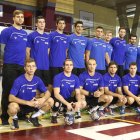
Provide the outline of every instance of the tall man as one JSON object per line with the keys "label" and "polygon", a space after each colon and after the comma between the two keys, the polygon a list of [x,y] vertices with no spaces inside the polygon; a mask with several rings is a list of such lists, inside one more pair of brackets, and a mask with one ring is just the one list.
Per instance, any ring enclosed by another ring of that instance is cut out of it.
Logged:
{"label": "tall man", "polygon": [[[86,37],[82,36],[83,30],[83,22],[81,21],[77,21],[74,25],[75,29],[75,33],[69,36],[69,42],[68,57],[73,60],[74,66],[73,73],[77,75],[77,76],[84,71],[85,71],[85,62],[84,57],[84,56],[85,54],[86,56],[85,57],[86,57],[88,56],[86,54],[89,52],[88,45],[88,39]],[[85,58],[87,59],[89,59],[89,58]]]}
{"label": "tall man", "polygon": [[67,54],[68,44],[68,38],[63,32],[65,28],[66,24],[64,18],[60,17],[58,18],[57,19],[56,24],[57,28],[55,32],[50,33],[50,44],[51,42],[50,49],[50,69],[52,77],[52,80],[54,76],[59,73],[63,71],[63,63],[66,58]]}
{"label": "tall man", "polygon": [[[108,68],[108,73],[107,73],[103,76],[105,89],[105,94],[109,95],[113,97],[113,101],[111,103],[110,108],[113,109],[111,108],[121,107],[125,105],[127,101],[127,100],[123,94],[122,91],[122,85],[121,78],[116,74],[118,67],[116,63],[112,61],[112,62],[109,63]],[[120,114],[124,114],[125,113],[123,109],[124,108],[121,108],[120,113]]]}
{"label": "tall man", "polygon": [[140,113],[140,108],[139,110],[140,104],[140,94],[139,90],[140,82],[140,77],[136,74],[137,70],[137,66],[135,62],[131,62],[133,63],[130,63],[129,68],[129,73],[125,75],[122,79],[123,87],[124,92],[127,96],[128,105],[130,105],[134,107],[137,113]]}
{"label": "tall man", "polygon": [[57,123],[57,113],[61,105],[67,110],[67,112],[71,111],[72,110],[76,111],[78,116],[75,117],[80,117],[80,109],[85,107],[86,106],[86,102],[82,100],[81,99],[80,89],[79,80],[77,76],[73,74],[72,75],[73,63],[71,59],[66,59],[64,62],[64,72],[63,72],[59,74],[54,77],[54,84],[53,82],[55,101],[53,109],[52,123]]}
{"label": "tall man", "polygon": [[129,73],[129,66],[131,62],[136,62],[137,58],[137,51],[138,47],[135,45],[137,40],[137,36],[132,34],[131,33],[129,40],[129,44],[127,44],[125,54],[125,65],[124,66],[125,74]]}
{"label": "tall man", "polygon": [[13,19],[14,23],[13,26],[10,27],[5,29],[1,32],[1,43],[5,45],[4,53],[4,57],[3,72],[2,89],[3,89],[2,94],[2,99],[1,103],[2,107],[2,116],[1,114],[2,124],[4,125],[8,124],[8,119],[9,117],[7,113],[8,103],[8,98],[10,91],[11,88],[15,79],[20,75],[24,73],[24,69],[23,67],[26,54],[26,50],[27,34],[22,28],[22,25],[24,21],[24,15],[23,11],[19,10],[15,10],[13,13]]}
{"label": "tall man", "polygon": [[103,36],[103,27],[100,26],[96,27],[96,37],[92,39],[90,43],[89,44],[90,49],[90,53],[86,55],[89,55],[89,58],[92,58],[96,60],[97,64],[96,71],[102,74],[102,75],[106,73],[105,60],[107,61],[107,64],[109,64],[110,60],[107,52],[106,43],[102,38]]}
{"label": "tall man", "polygon": [[85,96],[87,104],[90,110],[89,112],[90,114],[94,113],[97,114],[97,110],[99,109],[100,113],[103,113],[105,107],[106,107],[111,103],[112,99],[112,97],[108,95],[105,95],[104,92],[104,84],[102,75],[100,73],[96,72],[95,71],[97,65],[95,59],[89,59],[87,63],[87,71],[83,72],[79,77],[81,90],[81,94]]}
{"label": "tall man", "polygon": [[119,30],[119,37],[115,37],[110,40],[110,44],[111,44],[113,48],[112,57],[112,61],[116,62],[118,65],[118,74],[122,79],[122,77],[124,74],[123,68],[124,66],[125,54],[126,44],[126,40],[124,38],[126,34],[126,29],[124,27],[120,27]]}
{"label": "tall man", "polygon": [[30,57],[34,59],[36,63],[37,67],[36,75],[40,77],[43,81],[46,87],[47,86],[50,84],[49,63],[49,57],[50,45],[50,41],[49,36],[48,34],[44,32],[45,28],[45,18],[41,16],[39,16],[36,18],[36,22],[37,30],[33,32],[28,35],[28,39],[26,53],[26,58],[29,59]]}
{"label": "tall man", "polygon": [[[30,112],[37,111],[37,112],[30,116],[29,122],[30,121],[36,127],[42,126],[39,124],[38,119],[37,117],[43,114],[47,111],[52,107],[54,102],[52,98],[50,98],[50,93],[45,86],[40,78],[34,75],[36,69],[36,65],[34,60],[27,60],[25,63],[25,74],[20,76],[16,79],[10,92],[9,99],[10,103],[8,108],[8,112],[10,116],[11,116],[13,121],[12,124],[11,129],[17,129],[19,128],[18,121],[18,113],[24,113],[26,114]],[[38,89],[41,93],[45,93],[44,97],[38,99],[34,98],[36,97],[36,92]]]}

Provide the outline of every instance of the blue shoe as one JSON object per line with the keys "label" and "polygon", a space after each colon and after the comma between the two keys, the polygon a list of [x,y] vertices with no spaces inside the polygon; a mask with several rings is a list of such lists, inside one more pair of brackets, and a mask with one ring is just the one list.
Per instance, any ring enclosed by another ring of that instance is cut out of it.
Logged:
{"label": "blue shoe", "polygon": [[125,108],[126,107],[122,106],[120,108],[120,112],[121,116],[123,114],[125,114]]}
{"label": "blue shoe", "polygon": [[140,108],[138,107],[136,108],[135,109],[136,113],[139,113],[140,115]]}

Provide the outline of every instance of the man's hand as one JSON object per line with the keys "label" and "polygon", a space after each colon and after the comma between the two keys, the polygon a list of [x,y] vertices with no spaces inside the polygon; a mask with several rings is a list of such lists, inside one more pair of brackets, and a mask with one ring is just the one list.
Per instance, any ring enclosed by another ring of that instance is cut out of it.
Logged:
{"label": "man's hand", "polygon": [[95,97],[99,97],[103,94],[98,90],[94,92],[93,96]]}

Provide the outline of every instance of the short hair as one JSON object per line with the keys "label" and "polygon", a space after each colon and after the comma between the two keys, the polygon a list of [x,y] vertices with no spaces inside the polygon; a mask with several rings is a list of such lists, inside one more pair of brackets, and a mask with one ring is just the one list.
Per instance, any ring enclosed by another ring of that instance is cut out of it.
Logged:
{"label": "short hair", "polygon": [[104,30],[105,29],[101,26],[97,26],[96,28],[97,29],[95,30],[100,29]]}
{"label": "short hair", "polygon": [[74,25],[75,28],[77,25],[78,24],[82,24],[83,26],[83,21],[76,21]]}
{"label": "short hair", "polygon": [[28,65],[27,64],[27,63],[31,63],[34,62],[35,64],[35,60],[31,58],[30,59],[26,59],[24,63],[24,66]]}
{"label": "short hair", "polygon": [[120,26],[119,31],[123,29],[124,30],[126,31],[126,28],[125,27],[121,27]]}
{"label": "short hair", "polygon": [[62,17],[58,17],[56,20],[56,24],[60,23],[58,22],[60,21],[64,21],[65,23],[65,19]]}
{"label": "short hair", "polygon": [[44,19],[44,20],[46,19],[42,16],[37,16],[35,22],[35,24],[36,22],[37,24],[39,19]]}
{"label": "short hair", "polygon": [[67,57],[63,63],[63,66],[65,66],[65,64],[67,61],[71,61],[72,63],[74,62],[70,59],[68,58]]}
{"label": "short hair", "polygon": [[24,16],[24,12],[21,10],[14,10],[13,15],[14,18],[16,15],[23,14]]}
{"label": "short hair", "polygon": [[129,68],[132,66],[137,66],[137,63],[136,62],[132,62],[129,64]]}
{"label": "short hair", "polygon": [[108,68],[112,66],[112,65],[116,65],[117,69],[118,67],[118,66],[116,62],[112,61],[111,61],[108,66]]}
{"label": "short hair", "polygon": [[113,34],[114,33],[110,30],[108,30],[104,33],[106,34],[110,34],[109,33]]}
{"label": "short hair", "polygon": [[131,37],[136,37],[137,39],[137,35],[131,34],[130,35],[129,39],[131,39]]}

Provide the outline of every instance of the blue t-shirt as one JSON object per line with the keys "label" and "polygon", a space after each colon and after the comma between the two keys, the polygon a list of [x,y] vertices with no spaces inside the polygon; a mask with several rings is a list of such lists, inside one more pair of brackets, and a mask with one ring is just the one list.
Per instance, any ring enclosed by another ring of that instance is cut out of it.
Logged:
{"label": "blue t-shirt", "polygon": [[103,76],[104,82],[104,86],[109,88],[109,90],[115,93],[118,87],[122,87],[122,84],[121,79],[116,73],[113,78],[109,73],[107,73]]}
{"label": "blue t-shirt", "polygon": [[118,37],[115,37],[110,40],[110,44],[111,44],[113,48],[112,57],[113,62],[114,61],[119,65],[123,65],[124,64],[125,56],[126,42],[127,41],[123,39],[123,40]]}
{"label": "blue t-shirt", "polygon": [[55,88],[60,88],[60,94],[64,97],[62,98],[67,99],[71,97],[72,93],[75,89],[79,89],[79,80],[77,76],[73,74],[72,73],[70,77],[65,76],[64,73],[65,72],[63,72],[59,74],[54,77],[54,81],[53,86]]}
{"label": "blue t-shirt", "polygon": [[27,38],[27,33],[23,30],[21,29],[19,30],[12,26],[11,27],[4,29],[1,33],[1,43],[4,44],[5,44],[4,53],[4,63],[11,64],[15,64],[24,65],[24,63],[26,55]]}
{"label": "blue t-shirt", "polygon": [[138,47],[137,50],[137,71],[140,72],[140,47]]}
{"label": "blue t-shirt", "polygon": [[50,47],[50,42],[49,35],[45,33],[41,34],[36,31],[34,32],[33,32],[28,35],[28,39],[27,46],[28,47],[31,49],[31,57],[35,60],[37,67],[37,69],[42,70],[49,70],[49,59],[48,50]]}
{"label": "blue t-shirt", "polygon": [[98,90],[99,88],[104,87],[104,85],[103,78],[101,74],[97,72],[95,72],[94,76],[90,76],[88,72],[87,71],[83,72],[82,74],[80,74],[79,78],[80,82],[80,86],[84,88],[82,89],[84,89],[89,92],[94,92]]}
{"label": "blue t-shirt", "polygon": [[130,63],[132,62],[136,62],[137,58],[137,46],[131,44],[127,44],[126,48],[125,57],[125,62],[124,69],[128,70],[129,68]]}
{"label": "blue t-shirt", "polygon": [[85,37],[81,35],[82,36],[78,36],[75,34],[73,34],[68,37],[69,45],[68,55],[71,60],[73,61],[75,69],[76,68],[85,68],[85,66],[84,55],[86,50],[89,50],[88,45],[88,39]]}
{"label": "blue t-shirt", "polygon": [[105,70],[106,69],[105,64],[105,56],[107,51],[106,46],[106,42],[104,40],[96,38],[94,38],[90,41],[89,45],[90,51],[90,58],[94,58],[96,61],[97,65],[96,69],[99,70]]}
{"label": "blue t-shirt", "polygon": [[[111,58],[113,50],[113,49],[111,44],[106,42],[106,49],[109,56],[111,62]],[[106,61],[106,66],[108,66],[107,62]]]}
{"label": "blue t-shirt", "polygon": [[65,61],[66,57],[66,50],[67,50],[69,45],[68,42],[68,38],[65,34],[61,34],[56,31],[55,31],[51,33],[50,34],[50,44],[51,42],[50,49],[50,67],[63,67],[63,62]]}
{"label": "blue t-shirt", "polygon": [[25,77],[25,75],[22,75],[20,76],[16,79],[10,92],[10,94],[11,94],[21,99],[29,101],[33,99],[36,95],[36,90],[38,90],[42,93],[46,92],[47,90],[47,89],[40,78],[36,76],[35,75],[31,81],[28,81]]}
{"label": "blue t-shirt", "polygon": [[122,79],[122,82],[123,86],[128,86],[129,92],[130,90],[133,94],[137,96],[139,93],[140,77],[140,76],[136,75],[135,77],[131,77],[130,74],[125,75]]}

